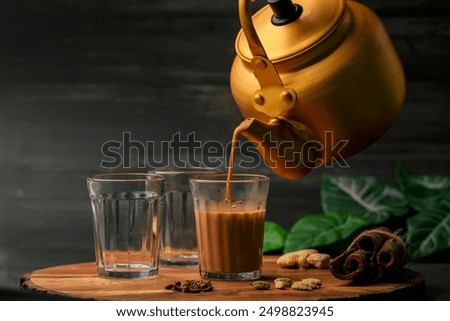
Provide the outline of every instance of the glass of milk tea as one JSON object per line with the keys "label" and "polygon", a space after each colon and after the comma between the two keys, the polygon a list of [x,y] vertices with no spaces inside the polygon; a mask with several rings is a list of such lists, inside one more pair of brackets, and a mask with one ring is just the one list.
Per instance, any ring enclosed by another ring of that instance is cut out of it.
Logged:
{"label": "glass of milk tea", "polygon": [[262,265],[262,254],[266,205],[269,186],[269,178],[263,175],[245,174],[233,174],[228,180],[226,174],[219,174],[215,175],[204,175],[191,178],[190,182],[194,205],[197,234],[199,269],[201,277],[207,279],[230,280],[254,280],[260,278]]}

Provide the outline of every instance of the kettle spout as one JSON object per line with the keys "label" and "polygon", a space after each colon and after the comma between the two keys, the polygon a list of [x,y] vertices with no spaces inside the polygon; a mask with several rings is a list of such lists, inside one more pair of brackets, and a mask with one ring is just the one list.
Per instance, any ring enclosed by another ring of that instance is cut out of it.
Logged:
{"label": "kettle spout", "polygon": [[301,178],[310,172],[315,166],[319,149],[317,145],[317,141],[309,128],[301,123],[283,118],[275,118],[268,123],[263,122],[254,118],[247,118],[238,126],[236,130],[254,145],[266,164],[274,173],[283,178],[292,180]]}

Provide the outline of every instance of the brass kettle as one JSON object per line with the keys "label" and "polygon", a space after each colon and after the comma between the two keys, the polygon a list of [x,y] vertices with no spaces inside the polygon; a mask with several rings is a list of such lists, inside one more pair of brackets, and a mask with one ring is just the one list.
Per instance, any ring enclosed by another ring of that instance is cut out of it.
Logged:
{"label": "brass kettle", "polygon": [[328,165],[360,152],[374,142],[389,129],[401,111],[405,96],[405,78],[401,62],[380,20],[370,9],[352,0],[268,0],[268,4],[252,16],[251,0],[238,0],[239,17],[242,28],[237,37],[235,46],[237,54],[232,66],[230,77],[231,92],[241,112],[246,119],[240,126],[241,133],[254,144],[269,167],[278,175],[287,179],[297,179],[303,177],[314,167]]}

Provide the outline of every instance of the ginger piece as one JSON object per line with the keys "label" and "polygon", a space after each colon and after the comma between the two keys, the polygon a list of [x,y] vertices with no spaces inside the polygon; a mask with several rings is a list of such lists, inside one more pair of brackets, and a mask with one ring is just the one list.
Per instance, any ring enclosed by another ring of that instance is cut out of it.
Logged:
{"label": "ginger piece", "polygon": [[307,260],[305,264],[305,261],[308,255],[315,253],[317,253],[317,250],[313,249],[305,249],[297,251],[288,253],[287,253],[279,257],[277,261],[277,265],[284,268],[298,268],[299,266],[304,267],[307,262]]}
{"label": "ginger piece", "polygon": [[308,255],[306,259],[309,265],[313,266],[316,268],[321,269],[325,269],[329,268],[331,259],[329,254],[321,253],[313,253],[309,255]]}
{"label": "ginger piece", "polygon": [[300,254],[297,259],[297,264],[299,268],[304,269],[308,269],[310,266],[310,264],[308,260],[308,257],[313,254],[317,254],[316,253],[308,252],[304,252]]}

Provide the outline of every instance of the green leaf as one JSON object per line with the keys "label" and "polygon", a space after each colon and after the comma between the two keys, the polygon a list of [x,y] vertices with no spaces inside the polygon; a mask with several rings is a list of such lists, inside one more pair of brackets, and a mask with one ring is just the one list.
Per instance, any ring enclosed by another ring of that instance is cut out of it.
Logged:
{"label": "green leaf", "polygon": [[415,260],[423,258],[437,252],[450,248],[450,200],[444,200],[436,207],[430,210],[426,210],[412,217],[407,220],[407,228],[408,232],[407,239],[409,246],[410,255],[411,259]]}
{"label": "green leaf", "polygon": [[450,193],[450,176],[415,176],[410,174],[406,168],[401,165],[397,167],[396,176],[398,182],[403,192],[411,207],[419,212],[430,210],[439,205]]}
{"label": "green leaf", "polygon": [[264,232],[263,253],[273,251],[280,250],[284,248],[286,236],[288,232],[280,225],[274,222],[270,221],[266,221],[264,225]]}
{"label": "green leaf", "polygon": [[361,216],[373,224],[379,224],[385,222],[392,216],[404,216],[408,211],[409,207],[406,200],[401,192],[383,180],[373,177],[362,177],[342,176],[324,175],[321,190],[321,201],[324,212],[336,212],[356,214]]}
{"label": "green leaf", "polygon": [[347,214],[343,213],[328,213],[326,214],[314,214],[306,216],[298,220],[293,226],[287,236],[284,252],[289,252],[307,248],[325,247],[332,244],[350,237],[363,227],[369,225],[369,222],[365,219],[358,215]]}

